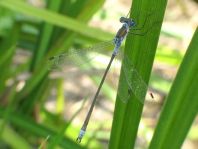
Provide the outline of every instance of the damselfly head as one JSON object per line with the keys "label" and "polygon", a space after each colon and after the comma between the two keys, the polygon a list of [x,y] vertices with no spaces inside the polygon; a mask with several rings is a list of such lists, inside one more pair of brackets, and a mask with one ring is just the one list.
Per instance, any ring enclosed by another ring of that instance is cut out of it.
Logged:
{"label": "damselfly head", "polygon": [[127,23],[129,27],[134,27],[136,24],[134,20],[130,18],[122,17],[120,19],[121,24],[122,23]]}

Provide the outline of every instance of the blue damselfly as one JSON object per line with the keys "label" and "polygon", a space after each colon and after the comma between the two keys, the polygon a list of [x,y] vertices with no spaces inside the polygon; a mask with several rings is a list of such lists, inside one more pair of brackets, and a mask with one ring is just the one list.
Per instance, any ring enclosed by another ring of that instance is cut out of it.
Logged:
{"label": "blue damselfly", "polygon": [[[84,135],[95,104],[98,96],[100,92],[102,86],[105,80],[107,74],[111,66],[112,62],[114,59],[118,54],[122,43],[128,34],[143,36],[149,31],[150,31],[153,26],[146,28],[148,29],[141,33],[135,33],[131,31],[134,30],[141,30],[146,26],[148,15],[144,22],[142,27],[138,28],[135,28],[136,24],[136,23],[133,19],[126,17],[122,17],[121,16],[120,21],[122,24],[121,28],[120,28],[112,41],[102,43],[95,46],[90,47],[90,48],[78,50],[74,49],[69,50],[67,53],[61,54],[57,56],[50,57],[49,60],[50,69],[54,69],[59,68],[61,69],[62,66],[65,65],[69,58],[75,61],[79,61],[76,59],[76,55],[83,56],[83,54],[88,52],[97,50],[99,51],[111,45],[115,46],[114,47],[110,60],[97,90],[90,107],[78,137],[77,138],[77,142],[80,142]],[[122,102],[127,102],[131,92],[138,98],[141,103],[144,103],[144,99],[148,88],[146,84],[138,73],[131,61],[125,56],[123,60],[125,61],[124,64],[122,68],[124,72],[126,81],[128,84],[128,90],[124,89],[121,91],[123,95],[122,94],[120,98],[124,101]],[[151,92],[149,97],[153,98],[154,97]]]}

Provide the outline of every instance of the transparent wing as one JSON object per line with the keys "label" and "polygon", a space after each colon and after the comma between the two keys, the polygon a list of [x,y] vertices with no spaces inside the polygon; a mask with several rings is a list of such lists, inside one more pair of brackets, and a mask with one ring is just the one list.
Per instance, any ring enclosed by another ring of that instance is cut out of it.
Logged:
{"label": "transparent wing", "polygon": [[[125,104],[133,93],[143,104],[145,97],[145,95],[147,91],[148,87],[139,74],[130,60],[125,55],[124,59],[124,63],[122,67],[124,73],[121,74],[125,76],[120,76],[119,87],[119,95],[118,95]],[[60,54],[60,55],[49,58],[48,67],[51,70],[62,70],[64,66],[68,64],[69,63],[80,65],[82,65],[87,62],[99,56],[96,53],[95,55],[90,57],[85,57],[91,52],[100,52],[109,46],[112,50],[114,46],[112,40],[108,42],[101,43],[86,49],[71,49],[67,52],[69,53]],[[123,55],[121,51],[119,53],[118,59],[119,57],[123,60]]]}
{"label": "transparent wing", "polygon": [[65,53],[55,56],[49,58],[48,61],[48,69],[51,70],[62,70],[64,66],[64,65],[69,64],[82,65],[98,56],[96,52],[101,52],[106,51],[106,48],[113,48],[114,45],[112,39],[111,41],[105,42],[100,43],[90,47],[82,49],[69,49],[67,53]]}
{"label": "transparent wing", "polygon": [[[133,94],[138,98],[141,103],[144,103],[145,98],[151,100],[149,99],[153,100],[153,95],[148,93],[147,95],[147,93],[148,87],[144,80],[143,80],[141,76],[135,68],[133,64],[129,59],[127,56],[125,56],[122,63],[123,63],[121,68],[123,73],[121,74],[124,75],[120,77],[119,86],[118,91],[119,89],[119,95],[118,95],[121,100],[125,103],[127,103],[129,99],[132,95]],[[123,57],[122,53],[121,52],[121,57]]]}

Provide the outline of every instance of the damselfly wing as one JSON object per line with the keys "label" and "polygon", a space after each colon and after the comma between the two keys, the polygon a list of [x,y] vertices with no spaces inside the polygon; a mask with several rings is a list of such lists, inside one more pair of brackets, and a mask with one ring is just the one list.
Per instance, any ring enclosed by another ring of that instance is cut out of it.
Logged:
{"label": "damselfly wing", "polygon": [[[103,50],[109,48],[113,46],[112,41],[108,41],[110,42],[105,42],[88,48],[80,49],[72,49],[68,50],[68,53],[64,53],[56,56],[50,57],[48,61],[48,69],[54,71],[62,71],[66,65],[70,64],[74,64],[78,66],[86,65],[89,62],[93,62],[94,60],[97,66],[97,62],[104,65],[104,59],[100,60],[97,55],[102,53],[104,55],[107,50]],[[123,67],[122,67],[124,76],[123,78],[127,84],[123,85],[121,80],[120,84],[121,83],[119,88],[120,90],[120,94],[118,94],[118,95],[123,102],[126,103],[131,95],[133,94],[138,98],[141,103],[144,103],[145,95],[147,92],[148,87],[147,85],[138,72],[133,64],[129,59],[127,56],[123,57],[123,53],[120,49],[118,56],[119,59],[116,59],[117,62],[123,60],[125,61]],[[150,99],[149,100],[151,99],[151,95],[146,97]],[[117,82],[119,80],[113,79]],[[119,83],[114,83],[117,84]]]}

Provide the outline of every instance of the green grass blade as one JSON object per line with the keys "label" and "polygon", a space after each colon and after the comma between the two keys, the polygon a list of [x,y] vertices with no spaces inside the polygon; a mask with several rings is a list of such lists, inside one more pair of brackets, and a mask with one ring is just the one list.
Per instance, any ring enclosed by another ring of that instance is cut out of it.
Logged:
{"label": "green grass blade", "polygon": [[35,17],[51,24],[68,29],[81,34],[94,38],[100,40],[108,40],[112,38],[112,35],[110,34],[95,28],[89,27],[85,24],[68,17],[42,9],[36,8],[25,3],[20,1],[10,0],[1,0],[0,2],[0,6],[5,7],[14,11],[33,17]]}
{"label": "green grass blade", "polygon": [[197,84],[198,80],[198,43],[198,27],[192,39],[184,58],[178,72],[173,84],[170,92],[167,98],[156,129],[151,143],[149,148],[152,149],[177,149],[181,148],[183,142],[197,114],[198,104],[198,88]]}
{"label": "green grass blade", "polygon": [[[31,149],[31,146],[26,142],[25,138],[22,137],[17,133],[10,127],[7,125],[5,125],[3,131],[1,135],[1,140],[2,140],[6,143],[11,147],[15,149]],[[0,120],[0,124],[1,126],[1,122]]]}
{"label": "green grass blade", "polygon": [[[66,49],[70,47],[73,39],[75,38],[75,34],[70,32],[71,33],[65,34],[62,36],[60,38],[54,45],[48,54],[43,60],[40,65],[40,66],[34,73],[31,79],[27,81],[27,83],[25,87],[23,89],[18,95],[17,98],[20,99],[22,98],[31,92],[42,79],[49,71],[47,67],[47,61],[49,57],[55,55],[60,52],[60,50],[66,47]],[[88,19],[87,17],[84,13],[87,13],[87,11],[81,11],[83,12],[81,13],[85,15],[81,15],[82,16],[86,16],[86,18],[80,17],[79,16],[78,20],[88,21],[89,20],[91,15],[90,14],[86,14],[90,17]],[[97,5],[99,4],[95,5],[93,5],[92,8],[93,9],[97,10],[101,5]],[[100,2],[104,2],[104,0],[99,0],[101,1],[95,1],[95,3],[98,3],[103,4]],[[96,6],[98,8],[96,9],[95,6]],[[68,40],[65,40],[66,39]],[[46,67],[43,67],[44,66]]]}
{"label": "green grass blade", "polygon": [[61,79],[57,79],[57,93],[56,108],[56,113],[61,115],[62,114],[64,113],[65,102],[64,95],[64,81],[61,77]]}
{"label": "green grass blade", "polygon": [[158,62],[174,66],[178,66],[180,64],[184,54],[179,51],[180,50],[175,50],[165,47],[159,47],[156,53],[156,58],[157,62]]}
{"label": "green grass blade", "polygon": [[13,148],[18,149],[24,148],[29,149],[32,147],[27,143],[27,140],[20,135],[21,134],[14,130],[12,130],[14,129],[7,124],[9,124],[9,120],[10,114],[14,105],[14,101],[13,100],[16,93],[16,85],[14,84],[9,90],[9,92],[7,89],[7,93],[9,96],[4,98],[5,101],[6,99],[8,103],[7,104],[6,108],[2,113],[1,118],[2,116],[2,120],[0,120],[0,135],[1,139],[5,142],[10,146]]}
{"label": "green grass blade", "polygon": [[[128,56],[135,66],[135,67],[145,82],[148,82],[151,70],[156,49],[160,31],[160,29],[164,14],[167,1],[165,0],[158,1],[150,0],[152,1],[140,0],[134,0],[131,10],[131,14],[133,19],[137,21],[138,17],[140,20],[140,24],[142,24],[147,16],[146,13],[151,13],[152,15],[148,19],[150,25],[154,25],[146,35],[142,36],[128,36],[126,43],[125,49],[125,53]],[[131,96],[128,103],[124,103],[117,97],[115,108],[112,128],[109,146],[109,149],[118,149],[122,148],[126,149],[130,149],[134,147],[138,129],[139,124],[141,117],[143,107],[142,103],[133,96]],[[127,82],[125,81],[123,71],[121,73],[119,85],[120,88],[128,90],[127,86]],[[118,94],[122,95],[122,91],[121,93],[118,88],[118,90]],[[157,24],[154,22],[159,22]]]}
{"label": "green grass blade", "polygon": [[19,106],[20,106],[18,110],[24,113],[24,115],[27,115],[34,112],[34,108],[36,107],[36,104],[39,104],[39,99],[40,101],[47,90],[49,83],[49,79],[46,77],[41,80],[41,81],[31,93],[28,97],[28,100],[26,100],[22,102],[21,102]]}
{"label": "green grass blade", "polygon": [[11,73],[11,69],[13,57],[15,53],[16,46],[19,33],[21,26],[21,25],[16,23],[13,25],[13,29],[9,31],[9,33],[5,39],[3,41],[0,46],[1,51],[0,52],[0,66],[1,70],[0,85],[0,91],[1,93],[4,89],[6,85],[6,80],[10,77]]}
{"label": "green grass blade", "polygon": [[[45,127],[34,122],[28,118],[16,112],[10,111],[9,116],[7,117],[9,122],[15,126],[16,126],[24,131],[26,131],[30,133],[36,137],[42,137],[46,138],[48,136],[50,137],[57,134],[53,131]],[[60,146],[64,148],[81,149],[83,148],[71,140],[67,138],[63,138],[60,143]],[[0,107],[0,116],[1,118],[5,111],[5,109],[4,108]]]}
{"label": "green grass blade", "polygon": [[[50,24],[44,23],[43,22],[41,29],[40,35],[38,37],[37,45],[35,50],[34,51],[32,62],[32,64],[31,68],[34,69],[39,63],[47,52],[48,51],[48,47],[51,45],[50,41],[52,37],[54,26]],[[61,4],[61,0],[58,0],[54,1],[48,1],[48,9],[54,12],[57,12],[60,8]]]}

